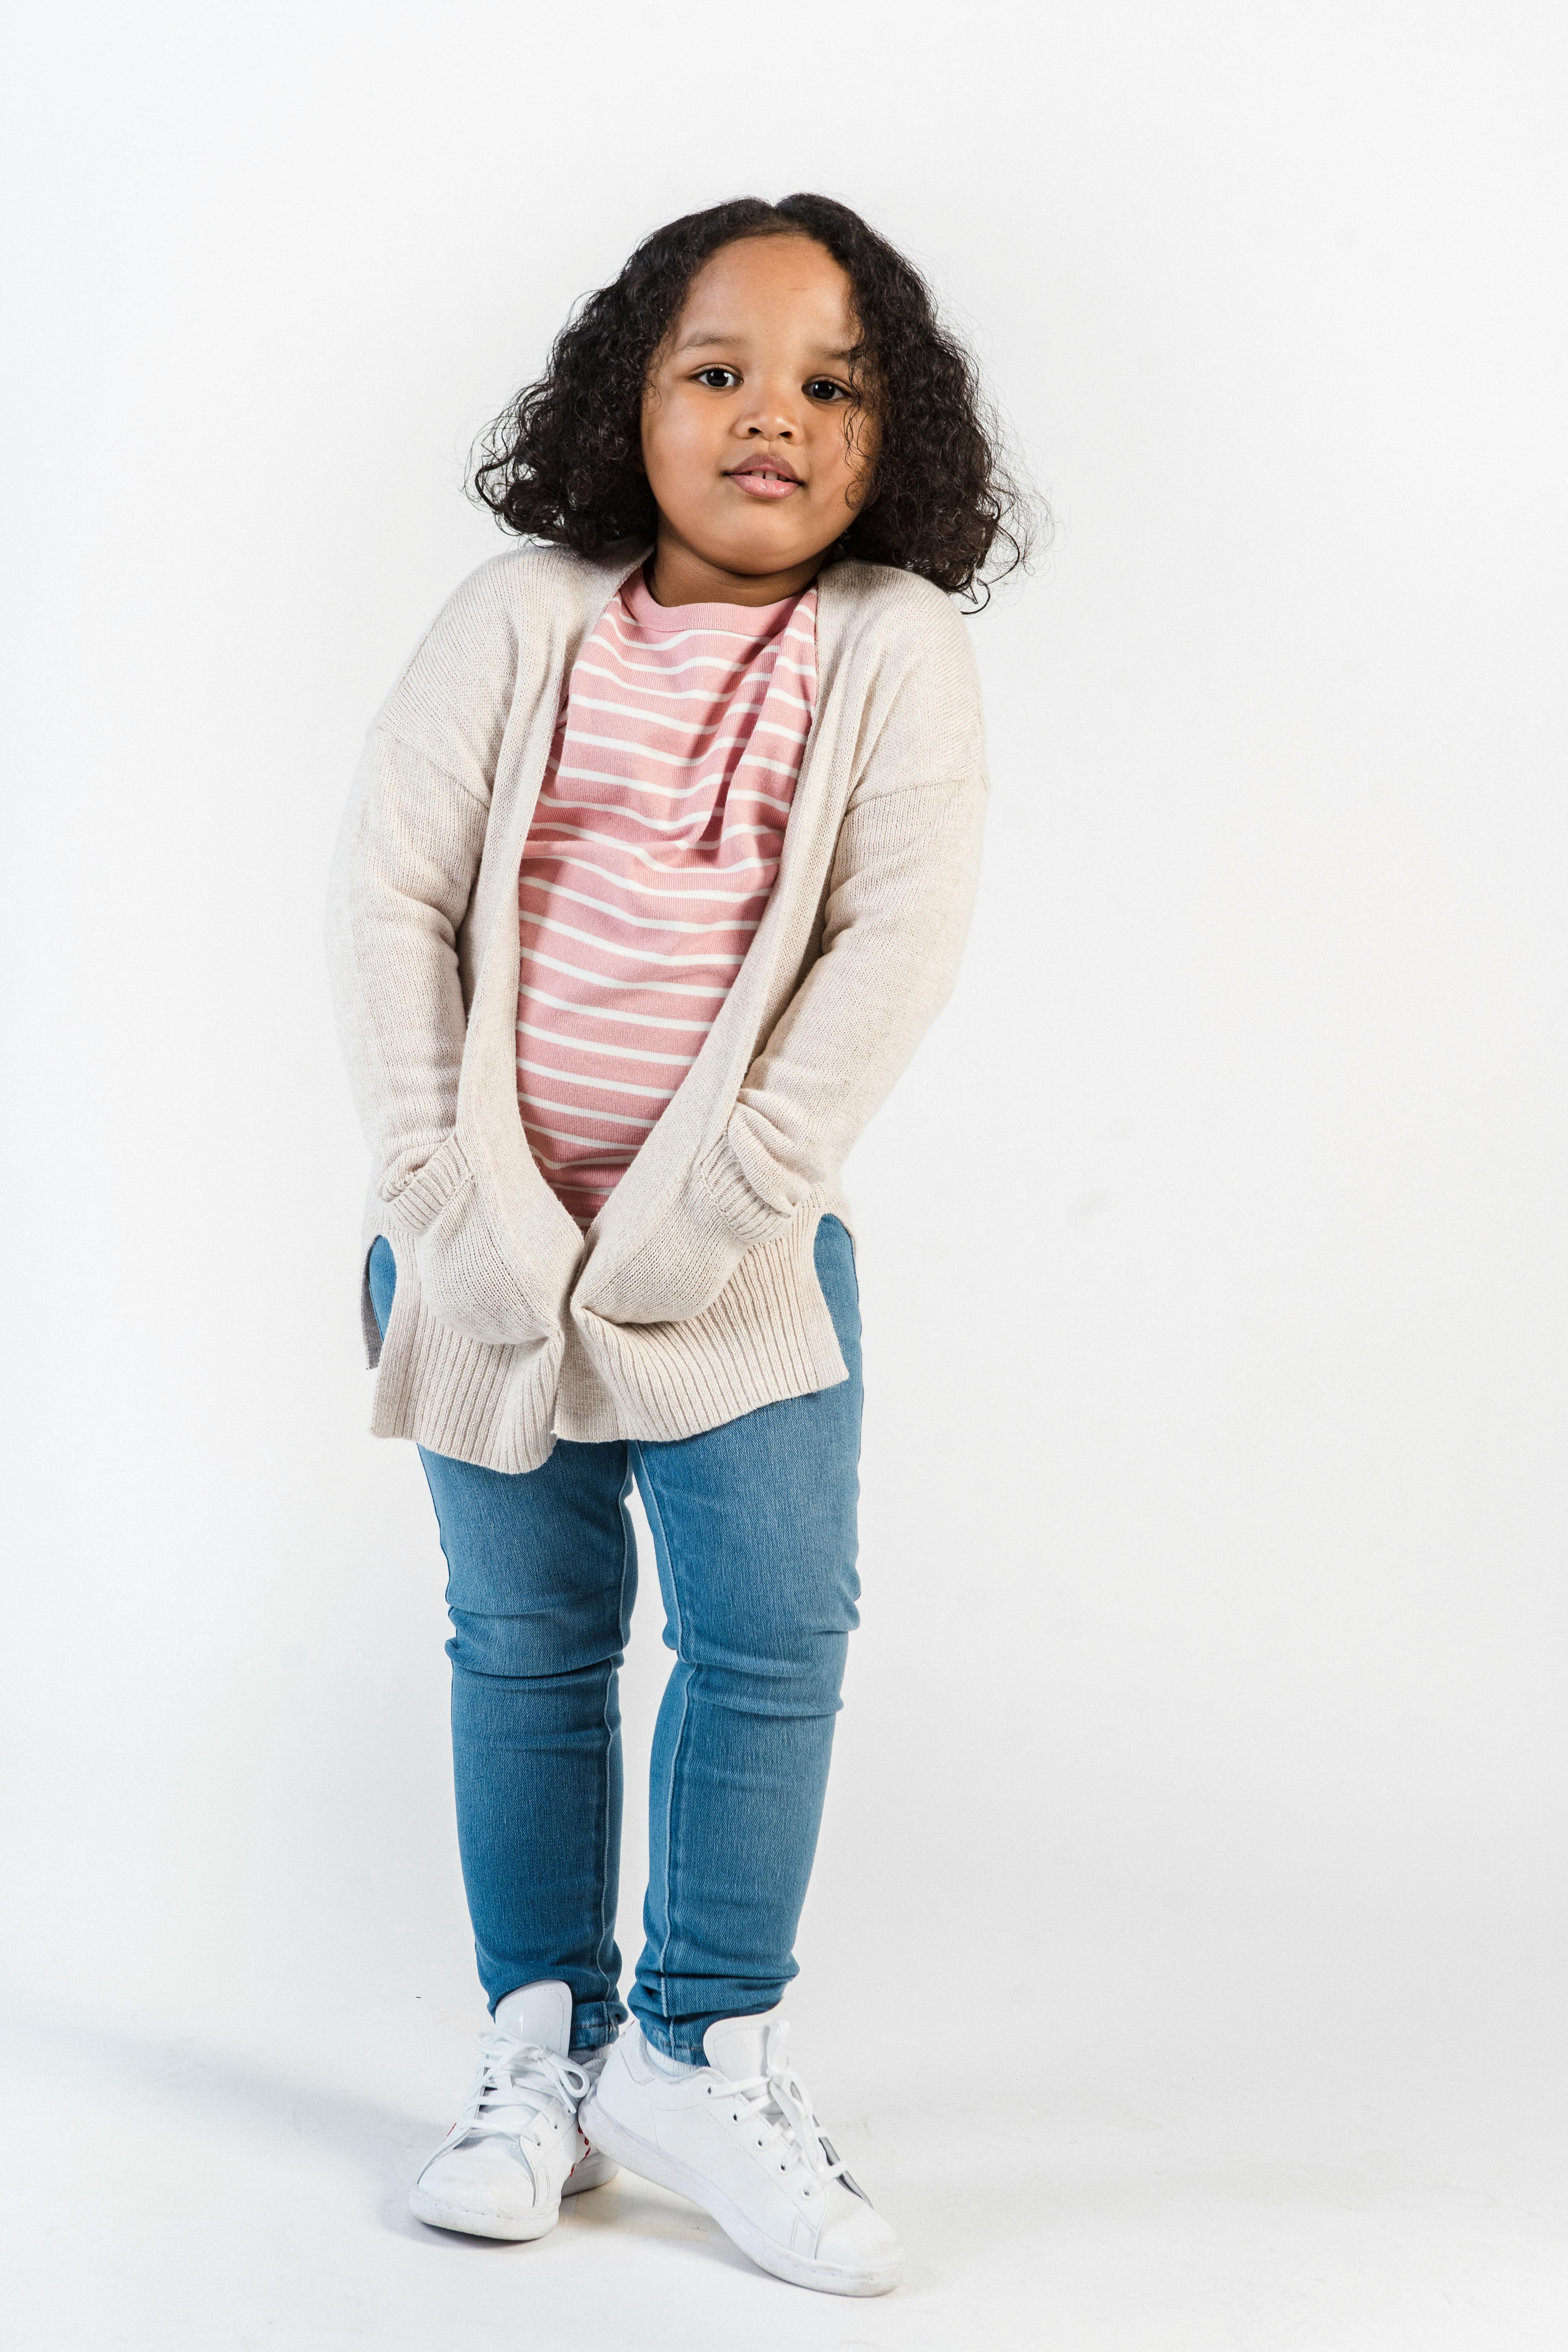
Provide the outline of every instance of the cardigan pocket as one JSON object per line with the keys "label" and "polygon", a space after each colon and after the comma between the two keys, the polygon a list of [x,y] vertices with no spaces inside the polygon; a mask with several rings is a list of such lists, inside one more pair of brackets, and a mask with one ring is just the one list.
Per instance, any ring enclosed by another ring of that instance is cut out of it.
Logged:
{"label": "cardigan pocket", "polygon": [[610,1324],[631,1325],[690,1322],[711,1307],[748,1255],[787,1225],[795,1211],[770,1208],[752,1192],[722,1137],[702,1158],[689,1165],[682,1190],[627,1260],[603,1271],[589,1261],[586,1278],[574,1297],[574,1308]]}
{"label": "cardigan pocket", "polygon": [[427,1311],[446,1328],[486,1343],[516,1345],[546,1337],[551,1328],[530,1303],[494,1236],[472,1168],[455,1132],[412,1181],[387,1204],[389,1214],[409,1234],[422,1300]]}
{"label": "cardigan pocket", "polygon": [[378,1193],[389,1222],[412,1238],[419,1234],[464,1183],[472,1181],[469,1166],[454,1132],[449,1134],[425,1164],[393,1193]]}
{"label": "cardigan pocket", "polygon": [[792,1213],[789,1209],[781,1210],[760,1199],[751,1185],[729,1140],[723,1134],[697,1164],[696,1176],[709,1200],[726,1224],[748,1247],[779,1230]]}

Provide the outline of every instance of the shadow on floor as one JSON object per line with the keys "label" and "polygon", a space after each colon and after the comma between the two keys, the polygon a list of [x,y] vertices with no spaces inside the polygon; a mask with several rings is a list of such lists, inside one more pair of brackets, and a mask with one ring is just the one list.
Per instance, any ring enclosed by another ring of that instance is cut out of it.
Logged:
{"label": "shadow on floor", "polygon": [[5,2037],[26,2062],[50,2063],[56,2051],[62,2072],[79,2073],[87,2067],[118,2088],[167,2107],[194,2108],[249,2136],[332,2147],[358,2167],[381,2194],[384,2221],[402,2232],[422,2233],[405,2205],[411,2169],[442,2136],[443,2124],[308,2079],[194,2037],[164,2038],[94,2021],[13,2011],[5,2017]]}
{"label": "shadow on floor", "polygon": [[[205,2120],[248,2137],[331,2147],[359,2169],[374,2191],[381,2226],[431,2249],[483,2259],[526,2252],[527,2247],[429,2228],[411,2216],[406,2203],[409,2183],[447,2127],[445,2124],[302,2077],[194,2037],[167,2039],[100,2022],[12,2011],[4,2018],[3,2039],[25,2064],[92,2074],[123,2093],[163,2109],[197,2110]],[[563,2206],[563,2237],[605,2229],[645,2238],[710,2242],[723,2259],[749,2270],[746,2262],[689,2202],[626,2174]]]}

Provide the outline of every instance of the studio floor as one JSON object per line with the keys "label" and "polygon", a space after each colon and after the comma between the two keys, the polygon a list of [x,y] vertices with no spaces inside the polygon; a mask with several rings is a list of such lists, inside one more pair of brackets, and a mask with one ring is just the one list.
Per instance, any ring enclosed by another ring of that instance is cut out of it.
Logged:
{"label": "studio floor", "polygon": [[[408,2352],[559,2345],[577,2352],[944,2351],[1037,2346],[1058,2352],[1476,2352],[1494,2347],[1552,2352],[1568,2341],[1568,2200],[1537,2135],[1451,2110],[1440,2129],[1415,2102],[1402,2126],[1389,2102],[1311,2084],[1101,2081],[1018,2095],[1000,2050],[900,2034],[881,2055],[882,2082],[860,2072],[839,2136],[850,2160],[901,2228],[910,2252],[907,2283],[890,2298],[857,2304],[801,2293],[759,2273],[689,2204],[628,2177],[574,2203],[553,2235],[533,2246],[497,2246],[424,2230],[405,2210],[407,2178],[448,2119],[435,2105],[434,2068],[360,2045],[340,2079],[216,2045],[32,2012],[13,2014],[5,2039],[3,2339],[9,2352],[151,2352],[154,2349]],[[445,2057],[451,2026],[439,2020],[414,2053]]]}

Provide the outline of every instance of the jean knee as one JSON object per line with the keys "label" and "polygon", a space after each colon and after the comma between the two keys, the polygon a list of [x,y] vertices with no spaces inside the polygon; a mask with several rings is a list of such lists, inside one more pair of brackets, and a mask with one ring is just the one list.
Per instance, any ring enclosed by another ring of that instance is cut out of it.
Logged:
{"label": "jean knee", "polygon": [[830,1715],[839,1710],[849,1640],[846,1632],[817,1632],[805,1645],[796,1645],[787,1662],[783,1685],[789,1712],[803,1717]]}
{"label": "jean knee", "polygon": [[695,1654],[677,1652],[692,1671],[702,1693],[713,1703],[744,1714],[805,1720],[838,1712],[847,1650],[847,1633],[825,1630],[772,1643],[765,1647],[694,1644]]}
{"label": "jean knee", "polygon": [[453,1632],[445,1647],[457,1672],[499,1681],[542,1684],[597,1675],[620,1664],[623,1654],[618,1622],[611,1615],[599,1626],[563,1624],[555,1611],[499,1615],[448,1608]]}

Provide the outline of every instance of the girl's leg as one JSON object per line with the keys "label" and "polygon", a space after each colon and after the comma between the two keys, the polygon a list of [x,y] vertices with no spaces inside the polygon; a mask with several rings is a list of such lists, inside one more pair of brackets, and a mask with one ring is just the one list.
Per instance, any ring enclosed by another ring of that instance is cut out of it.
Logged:
{"label": "girl's leg", "polygon": [[[555,1979],[574,1994],[573,2049],[606,2042],[626,2016],[618,1996],[620,1957],[615,1939],[622,1799],[618,1676],[636,1589],[636,1540],[626,1506],[630,1489],[626,1444],[559,1443],[540,1470],[509,1476],[420,1449],[448,1568],[453,1748],[460,1854],[480,1978],[491,2007],[517,1987]],[[384,1331],[395,1275],[391,1246],[378,1238],[369,1260],[373,1305]]]}
{"label": "girl's leg", "polygon": [[664,2053],[701,2063],[701,2034],[715,2019],[771,2009],[797,1971],[792,1948],[815,1854],[849,1631],[858,1623],[857,1524],[861,1390],[858,1307],[852,1243],[837,1218],[818,1226],[815,1262],[850,1373],[847,1381],[812,1395],[769,1405],[688,1441],[633,1444],[633,1465],[652,1527],[666,1611],[665,1641],[677,1654],[656,1727],[650,1787],[650,1853],[645,1945],[630,2001],[649,2041]]}

